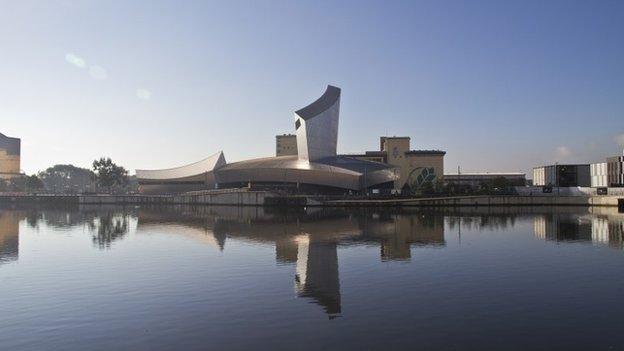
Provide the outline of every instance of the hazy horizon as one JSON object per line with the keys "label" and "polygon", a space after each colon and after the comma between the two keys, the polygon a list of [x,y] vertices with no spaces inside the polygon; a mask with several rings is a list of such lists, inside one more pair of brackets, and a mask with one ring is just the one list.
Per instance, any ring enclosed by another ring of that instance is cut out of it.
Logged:
{"label": "hazy horizon", "polygon": [[58,163],[89,167],[94,159],[105,155],[129,170],[167,168],[195,162],[223,149],[227,162],[275,155],[275,135],[294,132],[293,112],[319,97],[328,83],[342,88],[338,152],[351,153],[377,149],[380,135],[411,136],[412,149],[445,149],[445,171],[456,172],[458,164],[465,171],[523,171],[531,178],[531,167],[558,162],[585,163],[604,161],[606,156],[621,155],[624,144],[624,20],[624,2],[542,1],[499,2],[426,1],[368,2],[292,1],[243,2],[145,1],[123,2],[22,1],[6,3],[0,17],[0,48],[4,54],[0,68],[0,133],[22,139],[22,169],[30,175]]}

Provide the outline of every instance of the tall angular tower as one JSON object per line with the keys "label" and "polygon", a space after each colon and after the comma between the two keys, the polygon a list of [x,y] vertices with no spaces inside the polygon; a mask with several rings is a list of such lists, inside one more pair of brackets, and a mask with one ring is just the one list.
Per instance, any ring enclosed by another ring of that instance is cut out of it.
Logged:
{"label": "tall angular tower", "polygon": [[298,155],[299,159],[313,161],[328,157],[334,157],[337,153],[337,143],[339,119],[340,97],[341,92],[340,88],[329,85],[323,95],[318,99],[309,105],[295,112],[295,124]]}

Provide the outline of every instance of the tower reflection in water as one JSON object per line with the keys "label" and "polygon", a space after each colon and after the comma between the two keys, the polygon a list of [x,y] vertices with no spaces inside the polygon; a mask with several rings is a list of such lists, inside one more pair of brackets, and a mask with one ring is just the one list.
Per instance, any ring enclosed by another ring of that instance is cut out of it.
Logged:
{"label": "tower reflection in water", "polygon": [[24,217],[21,212],[0,210],[0,264],[12,261],[17,260],[19,256],[19,222]]}
{"label": "tower reflection in water", "polygon": [[[211,243],[224,250],[226,238],[274,244],[277,264],[292,264],[294,268],[294,288],[297,296],[309,299],[323,308],[331,319],[341,314],[341,305],[338,247],[342,244],[365,243],[376,243],[381,245],[381,261],[400,260],[411,260],[411,245],[444,245],[444,214],[410,215],[362,211],[352,212],[334,209],[330,210],[317,209],[294,213],[275,213],[259,208],[207,207],[176,207],[169,211],[161,209],[143,209],[138,212],[138,232],[149,232],[156,226],[160,232],[171,230],[177,234],[194,235],[202,241]],[[195,235],[188,228],[196,228]]]}

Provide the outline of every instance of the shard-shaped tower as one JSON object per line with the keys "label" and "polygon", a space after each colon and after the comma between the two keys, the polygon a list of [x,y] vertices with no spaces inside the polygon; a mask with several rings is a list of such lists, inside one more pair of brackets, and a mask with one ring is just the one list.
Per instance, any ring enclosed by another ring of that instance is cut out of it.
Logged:
{"label": "shard-shaped tower", "polygon": [[336,156],[339,119],[340,97],[341,92],[340,88],[329,85],[323,95],[313,103],[295,112],[295,123],[298,154],[299,159],[313,161]]}

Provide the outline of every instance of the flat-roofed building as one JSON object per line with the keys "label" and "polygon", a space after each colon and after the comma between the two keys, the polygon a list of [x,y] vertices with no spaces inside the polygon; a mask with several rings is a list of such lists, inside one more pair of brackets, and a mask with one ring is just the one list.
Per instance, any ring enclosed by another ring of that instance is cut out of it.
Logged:
{"label": "flat-roofed building", "polygon": [[0,134],[0,179],[10,179],[14,177],[21,176],[20,168],[21,139],[9,137],[1,133]]}
{"label": "flat-roofed building", "polygon": [[444,174],[444,178],[445,182],[460,185],[467,185],[473,187],[481,186],[481,184],[488,183],[496,179],[503,178],[509,182],[509,184],[516,186],[522,186],[526,185],[526,174],[519,172],[468,172],[464,173],[448,173]]}
{"label": "flat-roofed building", "polygon": [[591,186],[590,164],[555,164],[557,165],[552,165],[536,167],[533,170],[533,178],[535,186],[547,186],[570,187],[587,187]]}
{"label": "flat-roofed building", "polygon": [[403,189],[408,188],[412,190],[417,190],[428,182],[435,183],[439,181],[443,181],[444,159],[446,152],[439,150],[410,150],[410,137],[382,136],[380,139],[380,151],[367,151],[362,154],[346,154],[342,156],[363,160],[383,163],[396,167],[399,171],[399,177],[395,182],[395,189]]}
{"label": "flat-roofed building", "polygon": [[296,135],[292,134],[283,134],[276,136],[276,157],[298,155],[297,142]]}

